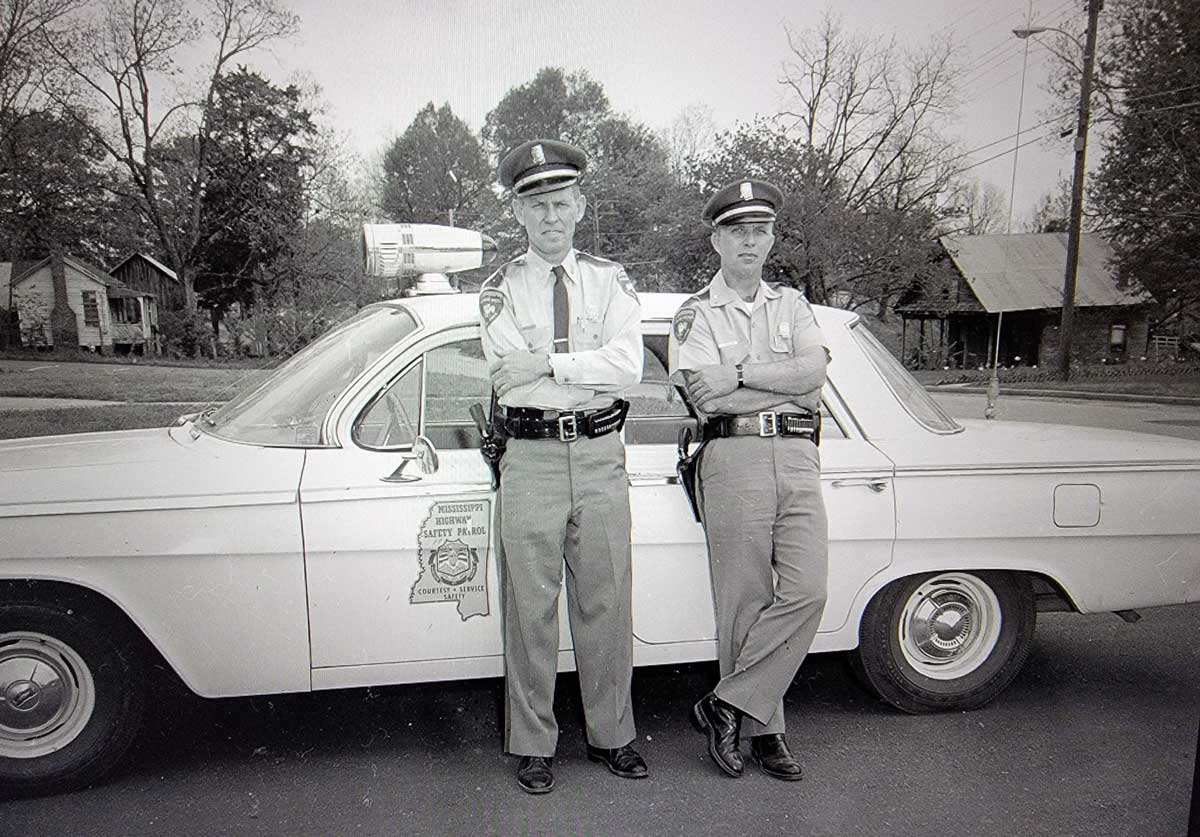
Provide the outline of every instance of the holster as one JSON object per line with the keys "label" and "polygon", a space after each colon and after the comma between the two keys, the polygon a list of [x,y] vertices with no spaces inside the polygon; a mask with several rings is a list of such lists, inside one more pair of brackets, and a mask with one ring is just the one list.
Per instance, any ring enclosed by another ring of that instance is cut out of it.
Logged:
{"label": "holster", "polygon": [[[494,421],[490,421],[485,417],[483,406],[477,403],[470,408],[471,415],[481,436],[480,453],[488,464],[492,474],[492,489],[498,489],[500,482],[500,468],[499,463],[505,453],[507,438],[493,431],[496,426]],[[496,400],[493,395],[492,406],[493,418]]]}
{"label": "holster", "polygon": [[693,433],[690,427],[680,428],[678,447],[678,460],[676,466],[679,482],[684,490],[695,519],[698,523],[702,520],[697,493],[699,464],[708,439],[703,440],[697,447],[694,453],[689,453]]}

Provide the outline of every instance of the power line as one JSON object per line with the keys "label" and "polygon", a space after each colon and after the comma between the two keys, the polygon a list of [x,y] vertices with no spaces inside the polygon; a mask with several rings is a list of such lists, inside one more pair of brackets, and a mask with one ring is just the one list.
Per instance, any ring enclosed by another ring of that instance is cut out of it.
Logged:
{"label": "power line", "polygon": [[1051,136],[1057,132],[1050,132],[1026,141],[996,154],[965,167],[959,171],[967,171],[997,159],[1029,145]]}
{"label": "power line", "polygon": [[[980,90],[976,91],[974,95],[978,97],[985,93],[990,91],[1014,78],[1022,72],[1022,69],[1017,69],[1005,77]],[[1044,62],[1045,58],[1041,58],[1027,66],[1026,70],[1030,69],[1034,69],[1040,66]]]}
{"label": "power line", "polygon": [[[1017,138],[1019,135],[1014,133],[973,148],[968,150],[948,159],[946,162],[951,162],[973,154],[1003,142]],[[1041,127],[1057,121],[1065,116],[1069,115],[1070,110],[1066,110],[1059,114],[1027,128],[1021,130],[1020,134],[1026,134]]]}
{"label": "power line", "polygon": [[[1011,148],[974,163],[969,166],[964,167],[961,171],[966,171],[972,169],[1010,153],[1018,149],[1052,136],[1055,132],[1049,132],[1021,143]],[[1125,115],[1129,116],[1140,116],[1165,111],[1194,107],[1200,107],[1200,100],[1191,102],[1137,111],[1132,111]],[[992,146],[1003,139],[995,142],[991,143]],[[959,157],[949,158],[953,160]],[[1044,121],[1041,125],[1047,124]],[[1052,121],[1056,120],[1047,120],[1047,122]]]}

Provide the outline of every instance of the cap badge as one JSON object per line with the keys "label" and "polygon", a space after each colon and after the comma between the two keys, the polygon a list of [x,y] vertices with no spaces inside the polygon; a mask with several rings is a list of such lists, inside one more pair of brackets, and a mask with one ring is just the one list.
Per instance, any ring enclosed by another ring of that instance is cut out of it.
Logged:
{"label": "cap badge", "polygon": [[541,144],[536,144],[532,146],[530,152],[534,165],[542,165],[546,163],[546,159],[544,150]]}
{"label": "cap badge", "polygon": [[742,200],[747,201],[753,200],[754,196],[752,183],[748,182],[744,182],[740,184],[740,196]]}

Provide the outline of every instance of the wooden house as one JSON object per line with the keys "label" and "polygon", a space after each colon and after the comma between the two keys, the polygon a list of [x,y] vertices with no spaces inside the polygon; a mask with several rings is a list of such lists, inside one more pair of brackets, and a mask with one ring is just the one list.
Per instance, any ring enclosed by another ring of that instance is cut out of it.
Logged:
{"label": "wooden house", "polygon": [[[914,368],[965,368],[990,366],[999,333],[999,362],[1001,366],[1045,364],[1058,354],[1067,236],[1064,232],[1008,235],[946,236],[938,240],[954,270],[941,286],[915,287],[902,296],[895,310],[902,318],[902,361]],[[1137,282],[1123,282],[1112,267],[1112,247],[1098,234],[1083,234],[1076,280],[1073,355],[1081,362],[1117,362],[1146,353],[1150,318],[1156,302]]]}
{"label": "wooden house", "polygon": [[108,271],[110,275],[129,288],[154,294],[160,309],[168,311],[179,311],[184,309],[186,304],[186,294],[182,283],[175,272],[153,257],[141,252],[136,252],[121,261]]}
{"label": "wooden house", "polygon": [[52,325],[57,301],[63,303],[74,315],[75,332],[79,346],[104,353],[158,353],[158,313],[155,294],[126,287],[98,267],[70,256],[63,256],[63,298],[57,299],[52,257],[36,263],[11,280],[11,293],[18,316],[22,344],[29,346],[54,346],[56,329]]}

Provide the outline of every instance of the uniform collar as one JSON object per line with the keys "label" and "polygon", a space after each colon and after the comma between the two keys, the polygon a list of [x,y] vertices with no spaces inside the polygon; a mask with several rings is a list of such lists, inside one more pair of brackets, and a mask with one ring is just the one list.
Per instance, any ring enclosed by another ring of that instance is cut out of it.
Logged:
{"label": "uniform collar", "polygon": [[[732,303],[743,303],[741,297],[728,286],[721,271],[717,272],[710,284],[710,301],[713,306],[722,306]],[[777,289],[770,286],[760,279],[759,286],[756,292],[756,300],[760,296],[765,299],[773,299],[781,296],[781,292]]]}
{"label": "uniform collar", "polygon": [[[524,257],[524,265],[538,276],[550,276],[553,266],[530,247]],[[572,247],[568,252],[561,264],[565,271],[568,278],[573,281],[579,276],[576,250]]]}

